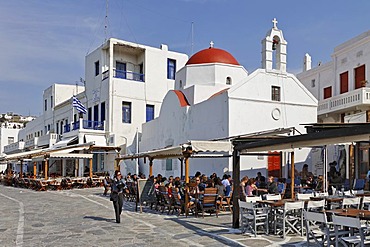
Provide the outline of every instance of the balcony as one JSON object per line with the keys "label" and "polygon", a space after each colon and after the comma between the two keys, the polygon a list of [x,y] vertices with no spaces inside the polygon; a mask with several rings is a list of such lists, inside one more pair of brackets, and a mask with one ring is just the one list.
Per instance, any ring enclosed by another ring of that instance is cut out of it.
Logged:
{"label": "balcony", "polygon": [[35,138],[30,139],[25,142],[25,148],[32,149],[36,147],[37,147],[38,143],[38,137],[33,137]]}
{"label": "balcony", "polygon": [[25,143],[24,141],[20,141],[15,143],[14,143],[4,146],[4,153],[8,154],[22,151],[23,149],[24,151]]}
{"label": "balcony", "polygon": [[50,133],[39,137],[38,140],[37,146],[40,147],[50,147],[56,143],[58,139],[58,134],[52,133]]}
{"label": "balcony", "polygon": [[[86,120],[82,120],[82,125],[81,122],[79,121],[73,122],[72,124],[68,124],[64,126],[64,132],[62,133],[67,133],[71,131],[83,129],[94,130],[104,130],[104,121],[96,121]],[[82,126],[82,129],[81,127]]]}
{"label": "balcony", "polygon": [[[145,82],[145,75],[140,73],[137,73],[129,71],[118,70],[114,69],[113,72],[113,77],[116,78],[124,79],[129,80],[137,81],[141,82]],[[102,73],[102,81],[103,81],[108,78],[109,78],[109,70],[108,70]]]}
{"label": "balcony", "polygon": [[370,105],[370,88],[364,87],[345,93],[320,101],[318,107],[318,115],[320,115],[337,112],[344,112],[356,107],[364,105]]}

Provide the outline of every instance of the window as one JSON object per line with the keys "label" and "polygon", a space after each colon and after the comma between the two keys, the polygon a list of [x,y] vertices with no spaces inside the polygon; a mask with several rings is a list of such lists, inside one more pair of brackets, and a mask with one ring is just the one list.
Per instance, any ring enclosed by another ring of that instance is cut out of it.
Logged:
{"label": "window", "polygon": [[348,71],[341,74],[340,75],[340,94],[348,92],[348,72]]}
{"label": "window", "polygon": [[94,113],[93,118],[95,119],[93,119],[95,123],[95,121],[99,121],[99,105],[95,105],[94,107],[94,111],[93,115]]}
{"label": "window", "polygon": [[131,102],[122,102],[122,122],[125,123],[131,123]]}
{"label": "window", "polygon": [[168,59],[167,62],[167,79],[171,79],[173,80],[175,79],[176,67],[176,60],[170,59]]}
{"label": "window", "polygon": [[315,87],[316,86],[315,79],[312,79],[311,82],[311,87]]}
{"label": "window", "polygon": [[53,108],[53,96],[51,96],[51,98],[50,107]]}
{"label": "window", "polygon": [[126,63],[118,62],[116,62],[116,78],[119,78],[126,79]]}
{"label": "window", "polygon": [[8,145],[14,143],[14,137],[8,137]]}
{"label": "window", "polygon": [[59,134],[59,123],[56,123],[56,134]]}
{"label": "window", "polygon": [[100,154],[100,170],[103,171],[104,169],[104,154]]}
{"label": "window", "polygon": [[326,99],[332,97],[332,87],[331,86],[329,87],[324,88],[324,99]]}
{"label": "window", "polygon": [[105,102],[102,102],[101,105],[101,113],[100,111],[101,115],[101,121],[100,119],[101,122],[105,121]]}
{"label": "window", "polygon": [[280,101],[280,87],[276,86],[272,86],[271,96],[271,100],[274,101]]}
{"label": "window", "polygon": [[154,105],[146,105],[146,122],[148,122],[154,119]]}
{"label": "window", "polygon": [[166,159],[166,171],[172,171],[172,159]]}
{"label": "window", "polygon": [[95,76],[99,75],[100,72],[100,68],[99,61],[96,61],[95,64]]}
{"label": "window", "polygon": [[45,99],[44,104],[44,110],[47,111],[47,99]]}
{"label": "window", "polygon": [[358,67],[354,69],[355,79],[355,89],[356,89],[367,86],[366,85],[365,72],[365,65],[363,65]]}
{"label": "window", "polygon": [[227,77],[226,79],[226,83],[227,85],[231,85],[232,84],[232,80],[231,77]]}

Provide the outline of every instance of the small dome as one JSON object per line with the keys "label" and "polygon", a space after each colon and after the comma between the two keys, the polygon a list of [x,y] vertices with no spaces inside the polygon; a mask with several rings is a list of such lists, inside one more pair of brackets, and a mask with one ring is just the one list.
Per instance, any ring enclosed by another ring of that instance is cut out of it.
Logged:
{"label": "small dome", "polygon": [[202,50],[198,52],[191,57],[186,64],[186,65],[197,64],[218,63],[229,64],[236,65],[240,65],[236,59],[228,52],[224,50],[216,48],[210,47],[210,48]]}

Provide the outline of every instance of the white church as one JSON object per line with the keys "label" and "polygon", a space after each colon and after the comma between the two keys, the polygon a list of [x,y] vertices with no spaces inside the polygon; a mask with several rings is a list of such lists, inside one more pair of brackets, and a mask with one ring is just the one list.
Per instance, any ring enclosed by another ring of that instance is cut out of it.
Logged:
{"label": "white church", "polygon": [[[229,52],[218,48],[211,42],[209,47],[194,54],[176,74],[175,89],[168,92],[163,101],[158,118],[143,124],[141,141],[139,145],[141,152],[182,144],[192,140],[213,140],[263,131],[294,127],[298,133],[306,133],[302,124],[317,123],[317,100],[294,75],[286,71],[287,63],[287,42],[284,38],[282,30],[278,29],[276,19],[273,19],[273,26],[267,33],[262,42],[262,67],[249,74]],[[220,176],[224,173],[232,171],[232,158],[192,159],[190,163],[190,176],[197,171],[209,175],[215,172]],[[269,158],[265,156],[250,156],[241,158],[241,176],[246,175],[254,178],[258,170],[267,175]],[[160,173],[165,176],[180,176],[181,172],[180,159],[168,159],[166,160],[154,160],[153,169],[153,175]],[[296,162],[298,170],[309,158],[309,149],[296,150]],[[284,168],[289,161],[289,156],[284,153],[282,160],[276,161],[282,165],[282,174],[286,176],[288,170]],[[141,159],[139,169],[149,175],[149,168],[148,163]]]}

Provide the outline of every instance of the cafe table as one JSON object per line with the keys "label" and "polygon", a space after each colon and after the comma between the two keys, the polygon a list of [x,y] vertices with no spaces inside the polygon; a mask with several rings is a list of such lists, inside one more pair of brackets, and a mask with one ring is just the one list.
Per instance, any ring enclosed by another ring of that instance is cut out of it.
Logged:
{"label": "cafe table", "polygon": [[348,208],[344,209],[339,209],[329,210],[325,210],[326,213],[332,213],[337,215],[340,216],[350,217],[359,218],[362,220],[370,220],[370,211],[366,210],[357,209],[353,208]]}

